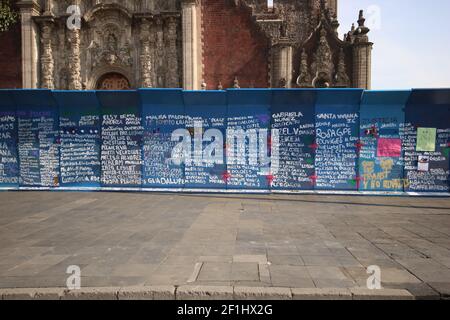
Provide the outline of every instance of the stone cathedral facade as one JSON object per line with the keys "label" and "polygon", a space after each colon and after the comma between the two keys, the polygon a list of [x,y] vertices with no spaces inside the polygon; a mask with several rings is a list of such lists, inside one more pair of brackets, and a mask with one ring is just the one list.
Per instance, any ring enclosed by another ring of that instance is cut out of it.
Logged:
{"label": "stone cathedral facade", "polygon": [[[269,7],[266,0],[23,0],[15,3],[20,13],[21,61],[21,87],[79,90],[102,89],[120,89],[157,87],[195,89],[218,89],[234,87],[249,88],[264,87],[306,88],[321,87],[353,87],[370,89],[371,78],[371,44],[362,11],[357,22],[342,39],[338,37],[337,0],[274,0],[274,7]],[[8,87],[8,83],[0,75],[0,87]],[[80,25],[75,29],[78,12]]]}

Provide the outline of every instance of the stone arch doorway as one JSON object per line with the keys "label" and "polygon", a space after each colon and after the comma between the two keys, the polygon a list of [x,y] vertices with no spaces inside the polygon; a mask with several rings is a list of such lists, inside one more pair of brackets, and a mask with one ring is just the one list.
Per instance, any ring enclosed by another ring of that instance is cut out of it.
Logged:
{"label": "stone arch doorway", "polygon": [[102,75],[99,79],[96,86],[96,89],[101,90],[127,90],[131,88],[129,80],[123,75],[119,73],[113,72]]}

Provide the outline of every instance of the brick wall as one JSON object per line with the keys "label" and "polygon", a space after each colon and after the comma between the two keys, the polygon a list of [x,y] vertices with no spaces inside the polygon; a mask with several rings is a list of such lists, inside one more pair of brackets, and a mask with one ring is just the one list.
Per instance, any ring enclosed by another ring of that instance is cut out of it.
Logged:
{"label": "brick wall", "polygon": [[20,22],[17,22],[9,31],[0,33],[0,88],[22,88],[22,83],[21,42],[21,29]]}
{"label": "brick wall", "polygon": [[202,30],[203,52],[203,78],[207,84],[209,89],[216,89],[220,80],[225,89],[233,86],[233,78],[237,75],[241,88],[256,87],[269,87],[268,71],[269,51],[268,41],[265,36],[258,30],[256,25],[252,20],[251,12],[242,6],[234,6],[234,0],[202,0]]}

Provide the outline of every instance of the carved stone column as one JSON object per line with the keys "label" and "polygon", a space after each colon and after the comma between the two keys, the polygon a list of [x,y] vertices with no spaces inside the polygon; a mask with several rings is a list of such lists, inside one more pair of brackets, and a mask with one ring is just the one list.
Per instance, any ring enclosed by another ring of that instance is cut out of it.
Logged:
{"label": "carved stone column", "polygon": [[165,48],[164,37],[164,30],[163,21],[161,17],[157,17],[155,25],[155,57],[156,63],[155,61],[156,67],[156,86],[161,88],[166,86],[167,80],[166,52]]}
{"label": "carved stone column", "polygon": [[46,0],[45,3],[45,10],[44,15],[52,15],[53,9],[53,0]]}
{"label": "carved stone column", "polygon": [[53,25],[53,21],[46,21],[41,23],[41,42],[42,46],[41,51],[41,87],[45,89],[54,89],[54,62],[52,46],[52,42],[53,36],[52,37]]}
{"label": "carved stone column", "polygon": [[69,51],[68,58],[68,84],[69,90],[82,90],[81,72],[80,49],[80,33],[78,29],[74,29],[72,30],[68,30],[68,35]]}
{"label": "carved stone column", "polygon": [[150,48],[150,41],[149,37],[150,35],[150,26],[148,20],[143,19],[141,26],[141,33],[140,37],[141,45],[140,66],[141,76],[141,88],[152,88],[152,68]]}
{"label": "carved stone column", "polygon": [[293,61],[293,50],[292,46],[288,45],[281,45],[273,49],[274,51],[274,57],[272,69],[272,87],[283,87],[290,88],[292,87]]}
{"label": "carved stone column", "polygon": [[369,40],[368,34],[370,30],[365,25],[365,20],[362,9],[359,14],[359,18],[358,22],[359,26],[354,32],[353,55],[353,87],[357,88],[361,88],[369,90],[371,87],[371,55],[373,44]]}
{"label": "carved stone column", "polygon": [[174,17],[170,17],[168,20],[168,31],[167,35],[168,47],[168,71],[167,69],[168,75],[168,81],[167,86],[170,87],[175,88],[179,87],[178,64],[177,47],[176,43],[177,37],[177,19]]}
{"label": "carved stone column", "polygon": [[312,79],[309,68],[308,60],[308,56],[305,50],[306,49],[302,49],[299,74],[299,75],[296,82],[297,86],[301,88],[311,88],[312,86]]}
{"label": "carved stone column", "polygon": [[183,87],[187,90],[198,90],[200,83],[199,76],[201,72],[199,68],[201,64],[200,57],[200,35],[199,16],[198,9],[199,11],[197,0],[182,0],[182,22],[183,44]]}
{"label": "carved stone column", "polygon": [[35,0],[20,1],[16,4],[20,9],[21,20],[22,62],[22,84],[23,88],[38,88],[39,77],[38,75],[39,71],[38,65],[39,63],[38,55],[39,37],[38,27],[32,17],[39,16],[40,8],[38,1]]}
{"label": "carved stone column", "polygon": [[336,76],[335,77],[335,81],[334,86],[336,87],[340,87],[344,88],[350,86],[350,79],[347,74],[346,70],[345,57],[344,49],[342,47],[340,50],[339,59]]}
{"label": "carved stone column", "polygon": [[335,70],[333,60],[333,53],[329,44],[327,37],[327,31],[323,26],[320,32],[320,38],[318,46],[314,55],[314,61],[312,65],[313,83],[313,87],[326,88],[332,86],[334,70]]}
{"label": "carved stone column", "polygon": [[153,1],[149,0],[141,0],[141,10],[142,12],[146,12],[152,9],[153,9],[154,3],[153,5]]}

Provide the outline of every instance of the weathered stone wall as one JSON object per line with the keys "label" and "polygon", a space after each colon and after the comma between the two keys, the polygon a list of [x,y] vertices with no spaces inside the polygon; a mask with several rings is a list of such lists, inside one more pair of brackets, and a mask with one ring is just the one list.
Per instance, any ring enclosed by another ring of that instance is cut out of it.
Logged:
{"label": "weathered stone wall", "polygon": [[267,39],[258,28],[257,24],[252,19],[252,14],[249,9],[243,6],[236,6],[233,0],[218,1],[214,0],[202,0],[202,29],[203,51],[203,62],[204,68],[203,77],[208,89],[216,89],[220,81],[224,88],[232,87],[235,77],[239,80],[239,84],[243,87],[269,87],[269,44]]}
{"label": "weathered stone wall", "polygon": [[357,24],[343,39],[338,38],[337,0],[274,0],[274,8],[268,8],[266,0],[93,0],[78,0],[83,18],[80,30],[70,31],[66,26],[68,16],[66,11],[72,0],[32,0],[21,2],[20,7],[22,25],[18,24],[13,30],[0,35],[0,68],[0,87],[12,88],[87,89],[99,88],[99,80],[110,74],[119,74],[132,88],[143,87],[183,87],[187,89],[207,89],[228,88],[238,85],[243,88],[264,87],[310,87],[317,86],[370,88],[371,44],[362,11]]}

